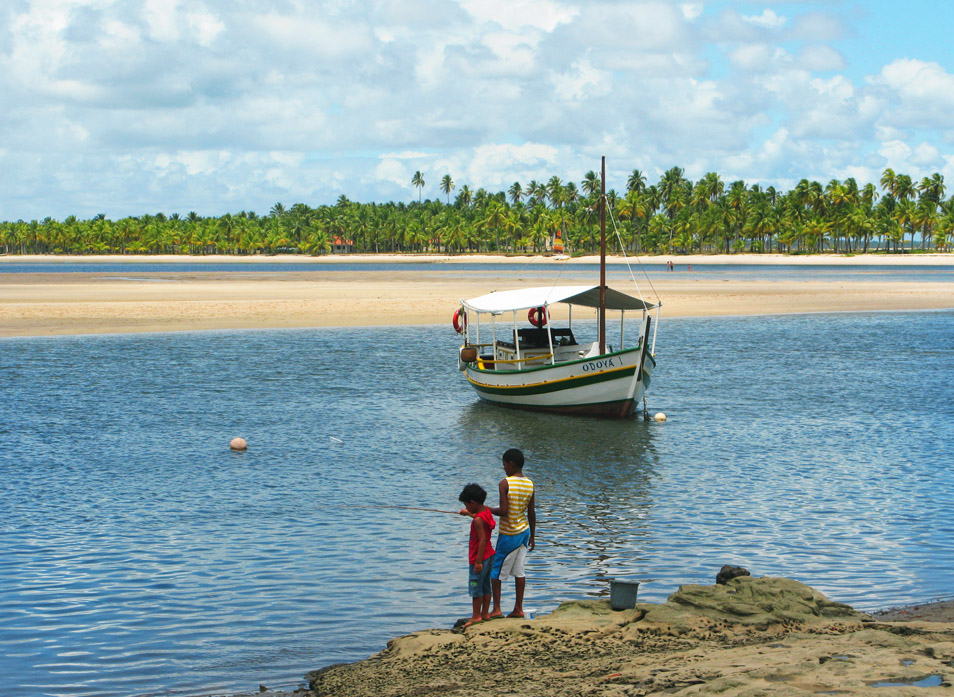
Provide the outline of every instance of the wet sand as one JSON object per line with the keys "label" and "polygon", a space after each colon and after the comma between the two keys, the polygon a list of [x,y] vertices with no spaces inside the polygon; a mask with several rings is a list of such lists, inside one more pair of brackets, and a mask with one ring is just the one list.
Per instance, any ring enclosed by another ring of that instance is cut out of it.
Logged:
{"label": "wet sand", "polygon": [[[497,289],[551,284],[560,263],[546,257],[361,257],[350,255],[310,261],[301,257],[259,257],[242,263],[278,263],[433,262],[434,268],[425,272],[372,270],[318,274],[301,271],[279,272],[130,272],[2,273],[2,264],[24,262],[105,261],[97,258],[48,258],[0,257],[0,337],[228,329],[437,324],[448,323],[461,298],[473,297]],[[954,267],[949,281],[864,281],[703,279],[686,272],[672,273],[650,284],[641,279],[643,295],[662,300],[662,317],[743,315],[874,310],[954,309]],[[900,267],[912,263],[944,267],[954,264],[953,255],[885,257],[779,257],[759,256],[691,257],[694,267],[709,263],[768,264],[894,264]],[[134,257],[134,264],[162,261],[212,263],[236,262],[237,258]],[[495,263],[531,262],[537,268],[504,277],[493,269]],[[455,268],[461,262],[486,265],[478,270]],[[658,258],[643,263],[662,266],[666,260]],[[593,262],[593,258],[581,258],[567,263]]]}

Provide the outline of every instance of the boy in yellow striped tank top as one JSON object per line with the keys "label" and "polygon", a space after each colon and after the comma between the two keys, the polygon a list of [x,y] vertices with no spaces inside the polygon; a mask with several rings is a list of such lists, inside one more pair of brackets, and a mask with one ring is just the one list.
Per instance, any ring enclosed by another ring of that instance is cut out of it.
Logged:
{"label": "boy in yellow striped tank top", "polygon": [[491,577],[493,604],[490,617],[501,617],[501,596],[502,582],[511,576],[515,578],[515,605],[508,617],[524,617],[522,604],[525,590],[525,578],[524,563],[527,552],[535,547],[535,498],[533,481],[523,475],[524,456],[519,449],[509,449],[503,454],[502,461],[506,476],[499,484],[500,503],[498,508],[491,508],[491,512],[500,518],[494,563]]}

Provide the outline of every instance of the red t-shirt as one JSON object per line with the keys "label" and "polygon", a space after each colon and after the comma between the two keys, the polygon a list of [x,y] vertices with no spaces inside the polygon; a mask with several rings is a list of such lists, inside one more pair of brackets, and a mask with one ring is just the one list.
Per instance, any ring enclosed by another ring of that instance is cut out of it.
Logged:
{"label": "red t-shirt", "polygon": [[494,554],[494,550],[491,541],[491,532],[495,526],[493,516],[489,508],[486,508],[473,518],[471,525],[469,548],[469,563],[474,564],[478,561],[477,556],[479,541],[478,534],[476,528],[478,519],[483,520],[486,534],[486,543],[482,562]]}

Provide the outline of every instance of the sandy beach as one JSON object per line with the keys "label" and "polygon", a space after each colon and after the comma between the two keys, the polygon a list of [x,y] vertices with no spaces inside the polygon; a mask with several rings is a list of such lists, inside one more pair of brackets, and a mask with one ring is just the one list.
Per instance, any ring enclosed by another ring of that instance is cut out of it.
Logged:
{"label": "sandy beach", "polygon": [[[449,322],[458,300],[498,289],[551,284],[562,262],[546,257],[441,256],[341,255],[321,258],[285,257],[0,257],[0,337],[228,329],[435,324]],[[954,255],[922,255],[862,257],[753,255],[642,258],[643,266],[658,269],[671,259],[679,270],[649,284],[638,276],[644,296],[661,299],[663,317],[714,316],[872,310],[913,310],[954,308]],[[690,262],[695,267],[716,264],[929,266],[952,271],[951,280],[895,281],[756,280],[699,278],[686,270]],[[127,268],[118,272],[2,273],[3,264],[32,262],[55,263],[248,263],[251,271],[157,272],[131,274]],[[335,264],[348,263],[429,263],[435,267],[425,273],[388,270],[367,270],[321,274],[306,271],[254,272],[255,263]],[[504,277],[494,270],[496,263],[531,263],[531,270]],[[565,261],[569,265],[598,262],[598,258],[584,257]],[[486,265],[480,270],[456,268],[461,263]],[[610,264],[624,264],[623,258],[610,258]]]}

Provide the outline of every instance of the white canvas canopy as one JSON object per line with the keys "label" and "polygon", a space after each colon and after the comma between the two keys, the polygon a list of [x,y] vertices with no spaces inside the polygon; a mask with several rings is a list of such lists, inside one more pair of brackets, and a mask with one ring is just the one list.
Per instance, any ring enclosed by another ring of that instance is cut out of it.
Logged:
{"label": "white canvas canopy", "polygon": [[[600,286],[572,286],[542,287],[503,291],[497,291],[461,302],[466,309],[480,313],[489,313],[495,315],[558,303],[563,303],[594,308],[598,308],[600,300]],[[606,292],[606,310],[647,310],[655,308],[654,304],[607,287]]]}

